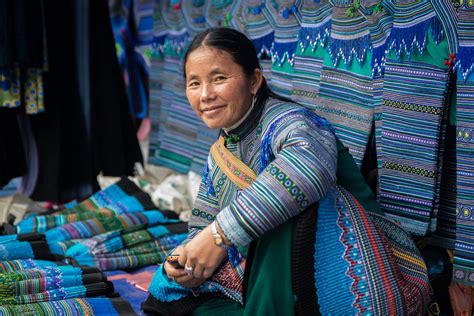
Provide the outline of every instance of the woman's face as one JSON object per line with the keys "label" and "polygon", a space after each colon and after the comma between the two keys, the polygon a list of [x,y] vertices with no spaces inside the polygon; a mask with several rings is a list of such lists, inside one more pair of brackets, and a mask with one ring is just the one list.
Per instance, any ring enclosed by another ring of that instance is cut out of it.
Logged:
{"label": "woman's face", "polygon": [[253,77],[248,79],[240,65],[236,64],[230,54],[221,50],[206,46],[201,46],[188,55],[185,67],[186,75],[186,95],[194,111],[204,122],[210,128],[223,128],[230,127],[243,117],[249,108],[252,101],[252,94],[256,94],[261,83],[261,70],[257,68]]}

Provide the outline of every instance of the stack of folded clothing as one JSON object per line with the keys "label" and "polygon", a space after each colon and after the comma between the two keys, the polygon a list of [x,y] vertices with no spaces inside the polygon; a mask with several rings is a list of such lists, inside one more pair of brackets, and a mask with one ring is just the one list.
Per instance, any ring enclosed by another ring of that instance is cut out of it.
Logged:
{"label": "stack of folded clothing", "polygon": [[104,296],[115,296],[113,285],[99,269],[89,267],[73,266],[58,262],[29,259],[25,260],[0,261],[0,315],[16,315],[23,313],[30,315],[46,315],[53,311],[55,315],[82,315],[105,314],[110,315],[133,314],[130,305],[126,302],[117,298],[108,298]]}
{"label": "stack of folded clothing", "polygon": [[72,240],[65,242],[59,242],[58,244],[64,252],[64,256],[69,260],[77,264],[90,266],[99,268],[103,271],[108,271],[120,269],[139,268],[147,265],[161,263],[169,252],[182,242],[186,238],[187,227],[186,223],[170,223],[172,224],[156,225],[148,228],[144,225],[138,225],[108,233],[101,234],[89,239],[83,240]]}
{"label": "stack of folded clothing", "polygon": [[157,209],[148,194],[144,192],[131,180],[125,178],[80,202],[74,201],[55,210],[51,210],[27,216],[15,226],[5,224],[3,232],[10,232],[11,235],[0,236],[0,315],[16,315],[21,313],[44,315],[52,313],[56,315],[90,315],[94,314],[121,315],[134,314],[129,303],[117,297],[108,298],[115,295],[113,285],[101,271],[138,268],[153,264],[162,263],[167,254],[184,240],[187,232],[187,224],[180,221],[176,212]]}
{"label": "stack of folded clothing", "polygon": [[50,259],[52,255],[50,251],[44,235],[36,233],[29,233],[31,234],[17,235],[10,235],[0,236],[0,260],[29,259]]}
{"label": "stack of folded clothing", "polygon": [[46,261],[39,263],[31,260],[22,260],[6,261],[0,262],[0,266],[6,266],[11,270],[0,274],[0,305],[17,305],[60,300],[65,298],[92,297],[111,294],[113,291],[112,283],[106,281],[106,277],[97,268],[83,267],[76,267],[68,265],[63,265]]}

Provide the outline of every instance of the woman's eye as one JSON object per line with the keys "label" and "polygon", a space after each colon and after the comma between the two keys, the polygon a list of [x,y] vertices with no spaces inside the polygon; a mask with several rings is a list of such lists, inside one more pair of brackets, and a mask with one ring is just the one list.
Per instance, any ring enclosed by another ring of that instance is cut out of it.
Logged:
{"label": "woman's eye", "polygon": [[188,87],[195,87],[199,85],[199,83],[195,81],[190,82],[188,83]]}

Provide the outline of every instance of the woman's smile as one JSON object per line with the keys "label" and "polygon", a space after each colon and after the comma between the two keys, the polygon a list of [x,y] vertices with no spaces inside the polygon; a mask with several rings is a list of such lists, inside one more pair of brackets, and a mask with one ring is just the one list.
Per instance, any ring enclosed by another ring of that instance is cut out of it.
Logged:
{"label": "woman's smile", "polygon": [[201,111],[203,114],[209,117],[211,117],[215,115],[219,115],[225,108],[227,106],[223,105],[220,105],[216,106],[212,106],[204,108]]}

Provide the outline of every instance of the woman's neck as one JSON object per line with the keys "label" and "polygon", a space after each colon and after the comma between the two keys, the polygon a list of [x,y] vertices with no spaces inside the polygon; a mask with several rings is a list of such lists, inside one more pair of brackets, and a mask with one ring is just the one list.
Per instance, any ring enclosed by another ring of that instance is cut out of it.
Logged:
{"label": "woman's neck", "polygon": [[253,97],[252,100],[252,102],[249,108],[245,114],[235,123],[232,126],[223,128],[223,129],[226,134],[239,126],[245,121],[252,111],[254,107],[255,103],[255,97]]}

